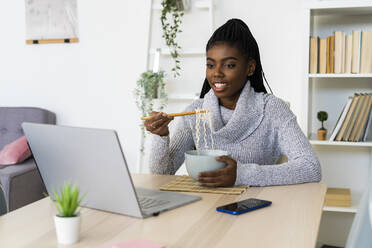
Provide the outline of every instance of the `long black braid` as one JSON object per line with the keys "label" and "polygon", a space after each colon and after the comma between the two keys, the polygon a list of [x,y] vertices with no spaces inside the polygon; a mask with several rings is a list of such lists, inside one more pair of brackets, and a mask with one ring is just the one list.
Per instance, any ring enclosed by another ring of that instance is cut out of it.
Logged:
{"label": "long black braid", "polygon": [[[256,92],[260,92],[267,93],[266,89],[263,83],[263,79],[264,75],[263,72],[260,58],[259,49],[256,41],[246,24],[242,20],[238,19],[230,19],[223,25],[216,30],[211,37],[208,42],[206,46],[206,52],[216,44],[226,43],[231,46],[235,46],[248,60],[253,58],[256,62],[255,70],[253,75],[247,77],[247,79]],[[204,95],[211,89],[209,84],[206,77],[200,94],[200,98],[204,98]],[[266,84],[267,82],[265,78]]]}

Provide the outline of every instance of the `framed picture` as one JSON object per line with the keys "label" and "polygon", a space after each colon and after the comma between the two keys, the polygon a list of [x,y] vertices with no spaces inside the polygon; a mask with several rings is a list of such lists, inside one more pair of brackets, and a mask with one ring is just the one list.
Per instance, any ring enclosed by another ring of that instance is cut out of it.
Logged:
{"label": "framed picture", "polygon": [[33,44],[56,43],[65,43],[78,42],[78,30],[77,7],[77,0],[25,0],[26,10],[26,44]]}

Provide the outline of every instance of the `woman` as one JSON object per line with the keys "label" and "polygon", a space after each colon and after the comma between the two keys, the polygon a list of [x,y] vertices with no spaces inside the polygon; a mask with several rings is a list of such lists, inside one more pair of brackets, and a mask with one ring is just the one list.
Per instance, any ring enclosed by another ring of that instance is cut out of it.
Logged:
{"label": "woman", "polygon": [[[294,184],[321,181],[321,171],[319,163],[310,144],[298,125],[295,116],[284,102],[271,94],[267,94],[266,90],[263,84],[263,75],[258,46],[247,25],[239,19],[231,19],[215,31],[208,43],[206,48],[207,56],[206,77],[202,90],[200,98],[187,107],[185,111],[194,111],[198,109],[211,110],[213,122],[213,136],[215,149],[228,151],[232,155],[216,158],[228,164],[225,168],[214,171],[200,173],[197,179],[201,185],[210,187],[240,185],[260,186]],[[153,142],[150,167],[153,173],[164,174],[174,174],[184,161],[184,152],[194,149],[196,140],[194,127],[195,115],[187,116],[180,118],[174,134],[170,140],[168,125],[173,119],[164,113],[151,112],[152,119],[145,121],[146,129],[153,134]],[[281,154],[288,156],[288,162],[278,165],[274,164]]]}

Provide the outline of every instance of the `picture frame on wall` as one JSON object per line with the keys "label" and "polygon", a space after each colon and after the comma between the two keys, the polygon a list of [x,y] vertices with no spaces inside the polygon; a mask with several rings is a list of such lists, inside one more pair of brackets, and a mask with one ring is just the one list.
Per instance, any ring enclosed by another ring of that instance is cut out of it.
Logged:
{"label": "picture frame on wall", "polygon": [[77,0],[25,0],[26,20],[26,44],[36,44],[59,43],[74,43],[79,41],[78,34],[77,2]]}

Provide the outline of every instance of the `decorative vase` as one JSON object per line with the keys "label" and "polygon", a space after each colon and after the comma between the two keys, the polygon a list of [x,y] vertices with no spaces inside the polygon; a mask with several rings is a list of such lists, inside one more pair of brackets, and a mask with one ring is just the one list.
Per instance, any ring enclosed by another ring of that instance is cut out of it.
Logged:
{"label": "decorative vase", "polygon": [[74,244],[74,243],[78,242],[79,238],[80,226],[80,220],[81,218],[79,213],[74,217],[66,217],[54,216],[56,231],[58,243],[66,245]]}
{"label": "decorative vase", "polygon": [[317,132],[318,136],[318,140],[326,140],[327,132],[327,130],[325,129],[319,129]]}

